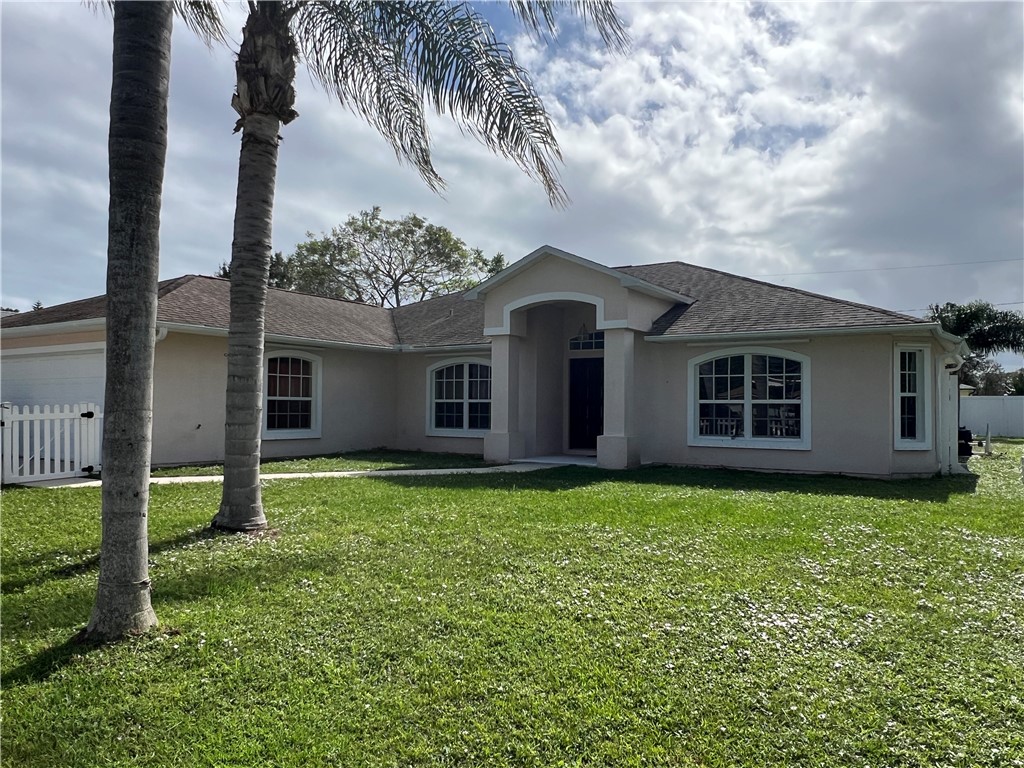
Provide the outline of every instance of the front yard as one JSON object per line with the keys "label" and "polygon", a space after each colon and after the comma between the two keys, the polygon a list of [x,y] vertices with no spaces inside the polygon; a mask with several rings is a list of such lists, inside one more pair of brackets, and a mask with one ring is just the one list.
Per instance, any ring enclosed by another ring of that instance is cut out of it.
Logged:
{"label": "front yard", "polygon": [[411,765],[932,766],[1024,766],[1024,488],[1020,481],[1021,443],[998,443],[996,457],[971,459],[978,477],[886,482],[654,468],[622,473],[568,467],[522,475],[285,480],[268,483],[263,496],[275,534],[256,538],[209,535],[205,529],[219,502],[218,484],[154,486],[150,512],[151,572],[160,631],[112,647],[82,648],[66,642],[87,620],[97,578],[99,489],[10,489],[2,493],[2,762],[4,766],[404,766]]}

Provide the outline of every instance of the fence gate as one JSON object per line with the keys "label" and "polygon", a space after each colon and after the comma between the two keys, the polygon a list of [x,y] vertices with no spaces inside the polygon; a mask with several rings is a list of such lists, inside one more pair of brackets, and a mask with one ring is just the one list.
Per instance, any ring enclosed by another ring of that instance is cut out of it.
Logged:
{"label": "fence gate", "polygon": [[0,481],[5,484],[84,476],[99,471],[101,454],[102,416],[94,403],[54,406],[14,406],[4,403],[0,412],[2,435],[0,442]]}

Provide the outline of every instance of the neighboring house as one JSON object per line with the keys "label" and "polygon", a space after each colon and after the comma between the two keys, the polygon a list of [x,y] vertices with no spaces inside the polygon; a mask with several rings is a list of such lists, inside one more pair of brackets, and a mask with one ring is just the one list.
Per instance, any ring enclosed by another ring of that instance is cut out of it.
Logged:
{"label": "neighboring house", "polygon": [[[468,292],[428,300],[393,310],[272,289],[267,300],[263,455],[269,457],[313,455],[377,447],[474,453],[499,462],[565,453],[596,455],[599,465],[613,469],[653,463],[897,477],[957,471],[956,437],[957,377],[966,346],[935,324],[880,309],[680,263],[609,268],[551,247],[543,247]],[[215,278],[187,276],[160,283],[155,366],[153,462],[158,465],[222,459],[229,282]],[[2,322],[2,399],[20,405],[103,401],[104,296],[4,318]]]}

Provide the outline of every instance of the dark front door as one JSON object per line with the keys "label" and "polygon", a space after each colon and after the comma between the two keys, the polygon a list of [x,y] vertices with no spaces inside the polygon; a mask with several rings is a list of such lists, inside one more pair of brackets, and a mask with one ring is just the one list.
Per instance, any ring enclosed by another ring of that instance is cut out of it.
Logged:
{"label": "dark front door", "polygon": [[569,358],[569,450],[596,450],[598,437],[603,431],[603,358]]}

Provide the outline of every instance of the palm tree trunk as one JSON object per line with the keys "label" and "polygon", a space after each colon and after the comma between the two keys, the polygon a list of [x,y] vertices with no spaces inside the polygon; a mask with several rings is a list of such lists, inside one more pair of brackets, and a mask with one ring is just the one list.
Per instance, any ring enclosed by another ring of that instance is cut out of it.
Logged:
{"label": "palm tree trunk", "polygon": [[156,627],[148,570],[148,538],[147,523],[152,435],[152,394],[158,278],[160,210],[167,141],[167,104],[169,83],[172,6],[171,2],[127,2],[114,4],[113,61],[109,139],[109,201],[106,329],[106,371],[102,474],[102,533],[98,590],[84,638],[107,641]]}
{"label": "palm tree trunk", "polygon": [[238,85],[232,104],[240,116],[238,123],[242,136],[230,271],[230,315],[228,341],[228,377],[226,391],[225,462],[222,502],[211,527],[229,531],[253,531],[267,527],[262,504],[259,473],[263,403],[264,318],[272,250],[272,222],[279,138],[283,115],[286,122],[293,118],[295,56],[287,19],[280,4],[266,3],[251,6],[236,66]]}
{"label": "palm tree trunk", "polygon": [[279,122],[274,116],[249,115],[244,124],[240,157],[230,276],[230,318],[228,340],[228,367],[226,395],[225,453],[224,481],[220,509],[212,523],[215,528],[232,531],[258,530],[267,527],[261,497],[259,470],[263,405],[264,318],[272,244],[272,217],[277,168]]}

